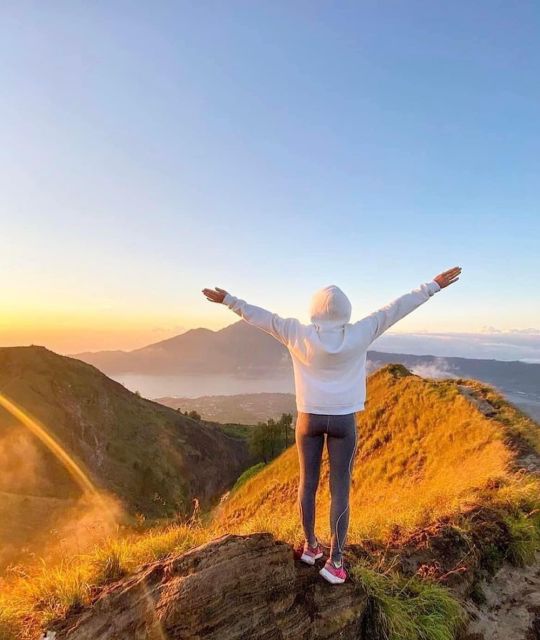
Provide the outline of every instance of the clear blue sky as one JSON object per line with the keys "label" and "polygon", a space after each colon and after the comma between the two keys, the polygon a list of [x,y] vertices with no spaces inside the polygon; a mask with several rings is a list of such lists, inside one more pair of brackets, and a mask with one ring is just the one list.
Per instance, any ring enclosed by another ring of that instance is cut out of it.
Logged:
{"label": "clear blue sky", "polygon": [[43,342],[61,350],[140,345],[193,326],[220,327],[234,320],[229,311],[206,303],[199,290],[216,284],[254,303],[307,320],[306,308],[313,289],[335,282],[351,296],[356,318],[457,263],[464,269],[461,281],[400,325],[399,330],[476,331],[486,324],[502,329],[540,327],[539,267],[540,211],[540,6],[537,2],[223,2],[70,2],[3,2],[0,11],[1,144],[0,149],[0,267],[2,276],[0,343]]}

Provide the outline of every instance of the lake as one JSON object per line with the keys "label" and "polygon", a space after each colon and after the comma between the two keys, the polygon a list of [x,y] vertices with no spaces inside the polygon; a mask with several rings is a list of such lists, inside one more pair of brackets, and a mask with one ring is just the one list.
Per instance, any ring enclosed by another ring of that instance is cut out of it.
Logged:
{"label": "lake", "polygon": [[[238,377],[219,375],[179,375],[161,376],[137,374],[130,373],[111,376],[131,391],[137,391],[144,397],[152,399],[168,396],[192,398],[209,395],[230,395],[265,392],[276,393],[294,393],[294,383],[292,371],[289,376],[283,375],[279,377],[261,378]],[[511,390],[500,389],[501,393],[511,402],[518,406],[533,419],[540,420],[540,403],[539,398]]]}
{"label": "lake", "polygon": [[206,395],[230,395],[265,392],[280,393],[294,393],[294,384],[292,370],[289,376],[285,375],[278,378],[254,378],[217,375],[180,375],[160,376],[128,373],[110,376],[132,391],[137,391],[143,396],[150,399],[167,396],[191,398]]}

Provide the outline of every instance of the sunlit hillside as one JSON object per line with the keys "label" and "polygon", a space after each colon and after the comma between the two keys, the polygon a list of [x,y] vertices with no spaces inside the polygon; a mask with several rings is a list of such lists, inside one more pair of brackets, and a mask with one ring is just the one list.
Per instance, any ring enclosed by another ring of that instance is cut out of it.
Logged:
{"label": "sunlit hillside", "polygon": [[[395,548],[414,530],[445,517],[463,531],[467,519],[478,507],[491,508],[515,542],[512,552],[495,550],[501,560],[511,552],[518,561],[532,559],[539,542],[538,519],[530,516],[538,511],[538,472],[539,427],[486,385],[466,380],[429,380],[413,375],[401,365],[389,365],[369,378],[367,410],[358,415],[358,448],[354,463],[349,543],[381,543],[391,538]],[[88,554],[65,557],[61,564],[45,564],[39,568],[8,575],[0,583],[0,639],[33,638],[40,629],[91,603],[99,586],[123,578],[137,570],[141,564],[178,554],[226,533],[272,532],[277,538],[296,545],[302,541],[297,509],[298,466],[296,447],[292,446],[267,466],[247,472],[216,509],[199,520],[168,525],[123,537],[115,537]],[[328,513],[329,503],[327,458],[325,452],[318,499],[317,532],[324,543],[329,541]],[[417,635],[413,632],[393,638],[449,638],[453,635]],[[398,600],[404,592],[399,586],[394,595]],[[359,568],[363,582],[371,576]],[[416,616],[413,603],[409,619]]]}
{"label": "sunlit hillside", "polygon": [[[390,365],[369,377],[366,410],[357,415],[358,443],[352,477],[349,542],[370,538],[382,539],[430,522],[441,516],[469,509],[490,494],[492,499],[503,499],[505,495],[528,490],[513,472],[518,454],[516,448],[518,442],[532,446],[539,441],[539,427],[486,386],[473,381],[445,380],[429,380],[413,375],[400,365]],[[296,501],[298,482],[298,462],[296,450],[292,447],[239,488],[222,507],[215,522],[228,530],[242,532],[269,530],[282,537],[300,538]],[[325,449],[318,495],[317,533],[324,540],[329,540],[329,495],[327,453]]]}

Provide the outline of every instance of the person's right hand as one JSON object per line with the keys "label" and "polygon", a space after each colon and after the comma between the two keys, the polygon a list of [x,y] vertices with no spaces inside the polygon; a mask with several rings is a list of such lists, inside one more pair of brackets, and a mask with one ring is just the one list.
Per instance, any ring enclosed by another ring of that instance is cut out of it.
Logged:
{"label": "person's right hand", "polygon": [[216,303],[222,303],[227,293],[228,292],[218,287],[215,287],[215,289],[211,289],[207,288],[203,289],[202,292],[205,296],[207,300]]}
{"label": "person's right hand", "polygon": [[439,285],[442,289],[459,280],[459,276],[462,270],[461,267],[456,266],[436,276],[434,279]]}

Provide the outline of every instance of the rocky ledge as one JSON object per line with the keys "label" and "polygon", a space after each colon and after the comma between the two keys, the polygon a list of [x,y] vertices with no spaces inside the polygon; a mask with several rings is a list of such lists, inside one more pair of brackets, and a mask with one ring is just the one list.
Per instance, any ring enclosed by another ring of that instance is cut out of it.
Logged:
{"label": "rocky ledge", "polygon": [[183,554],[144,566],[135,574],[103,588],[89,607],[73,613],[54,627],[57,640],[227,640],[307,640],[324,639],[357,640],[365,635],[363,631],[368,605],[368,598],[360,586],[351,581],[337,586],[328,585],[318,574],[318,568],[305,565],[299,561],[290,545],[275,539],[270,533],[255,533],[247,536],[226,535]]}

